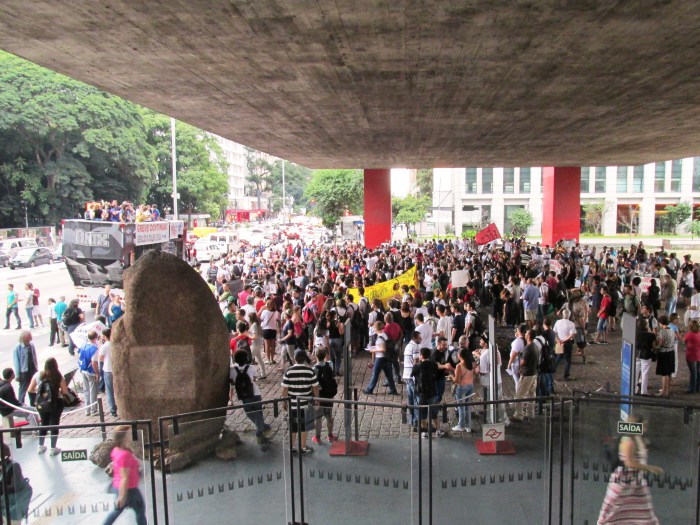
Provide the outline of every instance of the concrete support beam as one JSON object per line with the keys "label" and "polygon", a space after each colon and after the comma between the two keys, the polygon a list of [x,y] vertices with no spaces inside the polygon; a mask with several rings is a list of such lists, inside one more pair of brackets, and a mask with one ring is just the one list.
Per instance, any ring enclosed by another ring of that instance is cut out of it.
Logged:
{"label": "concrete support beam", "polygon": [[574,239],[579,240],[580,228],[580,204],[581,182],[581,167],[543,167],[542,172],[543,204],[542,241],[544,245],[553,245],[561,239]]}
{"label": "concrete support beam", "polygon": [[364,197],[365,245],[369,248],[375,248],[385,242],[391,242],[392,213],[391,206],[391,174],[390,169],[364,169]]}

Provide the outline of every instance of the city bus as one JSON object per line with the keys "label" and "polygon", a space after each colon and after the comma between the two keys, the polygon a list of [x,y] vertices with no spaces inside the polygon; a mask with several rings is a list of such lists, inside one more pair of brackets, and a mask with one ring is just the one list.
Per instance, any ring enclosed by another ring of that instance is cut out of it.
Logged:
{"label": "city bus", "polygon": [[184,221],[159,221],[136,223],[128,223],[75,219],[63,220],[62,253],[71,279],[78,290],[78,297],[82,303],[95,303],[102,287],[108,284],[117,289],[123,289],[123,272],[133,264],[142,254],[151,249],[171,253],[184,259],[186,254],[185,240],[186,232]]}

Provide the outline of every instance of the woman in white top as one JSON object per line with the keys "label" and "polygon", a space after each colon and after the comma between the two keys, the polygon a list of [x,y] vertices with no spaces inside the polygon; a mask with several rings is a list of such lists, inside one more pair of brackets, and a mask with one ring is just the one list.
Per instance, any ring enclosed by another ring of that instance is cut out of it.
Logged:
{"label": "woman in white top", "polygon": [[325,316],[321,316],[314,330],[313,352],[314,356],[318,350],[321,349],[329,350],[329,335],[327,318]]}
{"label": "woman in white top", "polygon": [[272,299],[268,299],[265,307],[261,312],[260,319],[264,344],[265,354],[270,364],[277,364],[274,360],[275,351],[275,347],[279,322],[279,313],[276,308],[274,301]]}
{"label": "woman in white top", "polygon": [[511,349],[509,362],[507,368],[512,372],[512,376],[515,384],[515,391],[518,388],[520,376],[520,357],[525,347],[525,334],[527,330],[527,325],[522,324],[517,327],[515,333],[515,338],[511,344]]}
{"label": "woman in white top", "polygon": [[263,345],[263,332],[260,320],[255,312],[250,312],[248,315],[250,325],[248,334],[251,340],[251,351],[254,358],[257,362],[260,369],[260,379],[266,379],[266,372],[265,361],[262,355]]}

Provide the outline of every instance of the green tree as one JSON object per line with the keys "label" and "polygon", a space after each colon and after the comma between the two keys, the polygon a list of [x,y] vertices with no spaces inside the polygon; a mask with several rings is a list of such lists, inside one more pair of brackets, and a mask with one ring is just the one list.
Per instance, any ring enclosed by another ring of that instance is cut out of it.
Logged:
{"label": "green tree", "polygon": [[693,210],[689,204],[681,202],[680,204],[667,206],[663,209],[666,213],[662,223],[662,230],[669,233],[675,233],[677,228],[684,222],[690,218]]}
{"label": "green tree", "polygon": [[[208,213],[215,221],[221,217],[226,207],[228,190],[227,162],[219,145],[211,135],[197,128],[181,122],[176,122],[177,185],[180,196],[180,213]],[[144,119],[148,127],[148,141],[156,153],[157,163],[157,173],[149,193],[149,200],[157,203],[161,209],[172,206],[172,182],[170,117],[144,109]]]}
{"label": "green tree", "polygon": [[322,219],[324,225],[329,228],[334,228],[346,209],[352,214],[362,214],[364,193],[363,178],[363,172],[359,170],[342,169],[340,170],[313,170],[311,180],[306,189],[305,195],[310,204],[312,213]]}
{"label": "green tree", "polygon": [[392,208],[393,222],[396,224],[405,224],[408,232],[409,227],[424,220],[430,204],[430,199],[428,196],[417,198],[411,195],[401,198],[394,197],[392,200]]}
{"label": "green tree", "polygon": [[693,220],[687,225],[686,230],[694,237],[700,237],[700,220]]}
{"label": "green tree", "polygon": [[586,228],[590,233],[601,234],[603,219],[610,207],[610,203],[606,201],[602,200],[600,201],[583,204],[584,218],[585,218]]}
{"label": "green tree", "polygon": [[[285,191],[288,207],[291,202],[295,208],[307,208],[307,201],[304,194],[305,190],[311,179],[312,170],[303,166],[287,161],[285,161]],[[273,199],[273,211],[277,211],[281,208],[282,188],[282,160],[280,159],[272,165],[272,171],[270,177]]]}
{"label": "green tree", "polygon": [[432,198],[433,188],[433,169],[432,168],[428,169],[417,169],[416,179],[419,192],[420,196]]}
{"label": "green tree", "polygon": [[263,192],[271,190],[272,181],[271,178],[273,165],[261,156],[260,152],[252,148],[245,147],[246,165],[247,170],[246,183],[253,192],[257,199],[257,205],[258,209],[262,209],[261,199]]}
{"label": "green tree", "polygon": [[526,234],[528,229],[533,223],[533,217],[531,213],[527,210],[523,208],[518,208],[520,209],[515,210],[511,216],[510,221],[512,225],[512,235],[518,236]]}
{"label": "green tree", "polygon": [[22,201],[26,201],[33,223],[56,223],[62,218],[72,216],[83,208],[84,202],[95,199],[141,200],[155,168],[153,153],[146,140],[146,132],[139,106],[4,52],[0,53],[0,225],[13,226],[24,221]]}

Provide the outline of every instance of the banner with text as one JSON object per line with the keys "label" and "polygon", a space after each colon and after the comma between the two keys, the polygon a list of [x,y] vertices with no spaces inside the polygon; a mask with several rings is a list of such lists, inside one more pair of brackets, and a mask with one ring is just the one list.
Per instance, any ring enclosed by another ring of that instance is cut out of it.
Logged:
{"label": "banner with text", "polygon": [[169,223],[165,221],[159,221],[157,222],[148,222],[136,223],[135,226],[134,242],[136,246],[168,242],[170,238],[170,230]]}
{"label": "banner with text", "polygon": [[[375,299],[380,299],[386,305],[387,301],[398,294],[399,298],[402,294],[400,287],[404,285],[412,286],[416,284],[416,266],[395,278],[365,288],[365,297],[371,302]],[[354,288],[349,288],[348,293],[352,295],[354,302],[357,302],[360,296],[358,289]],[[394,286],[398,283],[398,290],[394,290]]]}
{"label": "banner with text", "polygon": [[491,223],[491,224],[482,230],[477,233],[475,237],[475,241],[477,245],[483,245],[502,237],[495,223]]}

